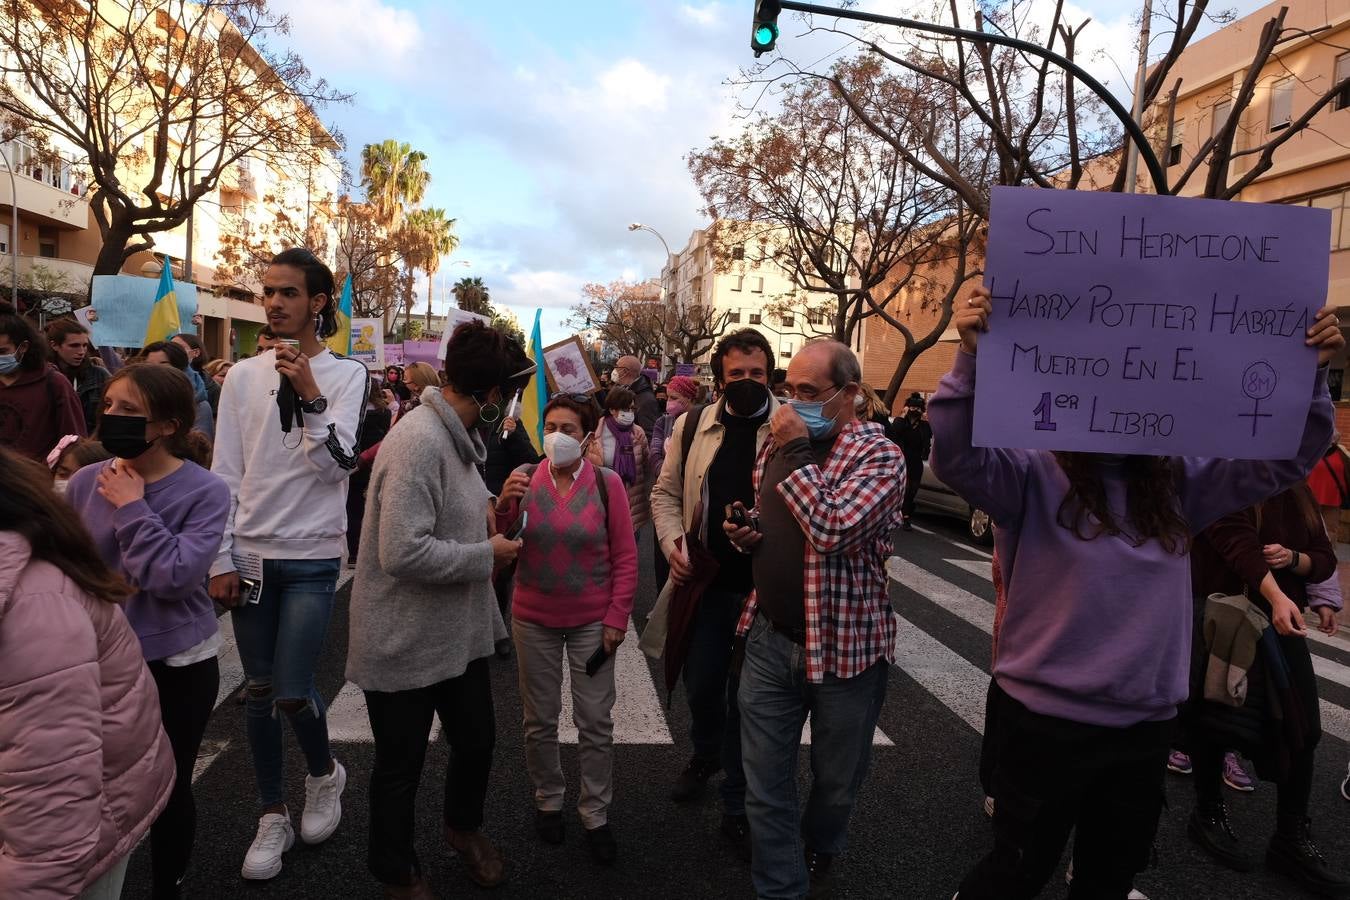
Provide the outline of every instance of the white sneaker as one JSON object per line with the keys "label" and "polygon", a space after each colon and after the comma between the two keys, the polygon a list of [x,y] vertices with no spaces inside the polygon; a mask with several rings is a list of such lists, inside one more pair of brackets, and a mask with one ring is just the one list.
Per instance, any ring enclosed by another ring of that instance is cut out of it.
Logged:
{"label": "white sneaker", "polygon": [[319,777],[305,776],[306,800],[301,822],[301,838],[308,844],[321,843],[333,834],[341,821],[341,794],[345,788],[346,774],[344,767],[334,759],[334,770],[328,775]]}
{"label": "white sneaker", "polygon": [[241,873],[245,880],[267,880],[276,876],[282,868],[282,855],[294,845],[295,834],[288,814],[268,813],[260,819],[256,835],[246,854]]}

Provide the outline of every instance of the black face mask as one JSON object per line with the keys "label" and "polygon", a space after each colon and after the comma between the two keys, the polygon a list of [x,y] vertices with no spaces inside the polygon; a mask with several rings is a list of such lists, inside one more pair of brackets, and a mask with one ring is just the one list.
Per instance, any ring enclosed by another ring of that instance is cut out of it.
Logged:
{"label": "black face mask", "polygon": [[750,379],[743,379],[727,383],[723,392],[729,408],[736,416],[749,417],[757,415],[766,405],[770,397],[768,388],[760,382]]}
{"label": "black face mask", "polygon": [[145,436],[148,419],[143,416],[129,416],[105,414],[101,416],[98,429],[99,440],[108,451],[120,459],[134,459],[144,454],[155,442],[146,440]]}

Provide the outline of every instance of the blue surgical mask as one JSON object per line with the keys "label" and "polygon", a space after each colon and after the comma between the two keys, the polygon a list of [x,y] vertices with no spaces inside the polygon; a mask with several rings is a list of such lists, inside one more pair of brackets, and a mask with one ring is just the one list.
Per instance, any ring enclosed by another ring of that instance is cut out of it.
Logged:
{"label": "blue surgical mask", "polygon": [[17,355],[12,353],[0,355],[0,375],[7,375],[11,374],[19,368],[20,359]]}
{"label": "blue surgical mask", "polygon": [[842,389],[841,387],[836,393],[826,400],[808,401],[790,399],[786,402],[792,406],[807,427],[810,439],[814,441],[820,440],[828,436],[833,429],[837,417],[826,418],[823,414],[824,406],[836,398]]}

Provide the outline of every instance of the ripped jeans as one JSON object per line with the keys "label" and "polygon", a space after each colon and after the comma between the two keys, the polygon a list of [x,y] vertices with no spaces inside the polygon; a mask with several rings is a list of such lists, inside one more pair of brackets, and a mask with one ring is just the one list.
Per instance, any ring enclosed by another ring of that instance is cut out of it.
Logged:
{"label": "ripped jeans", "polygon": [[314,672],[321,654],[334,602],[339,560],[264,559],[263,588],[259,602],[231,610],[234,632],[246,680],[246,729],[263,807],[284,803],[283,749],[280,713],[289,719],[312,776],[328,775],[331,759],[324,703],[315,686]]}

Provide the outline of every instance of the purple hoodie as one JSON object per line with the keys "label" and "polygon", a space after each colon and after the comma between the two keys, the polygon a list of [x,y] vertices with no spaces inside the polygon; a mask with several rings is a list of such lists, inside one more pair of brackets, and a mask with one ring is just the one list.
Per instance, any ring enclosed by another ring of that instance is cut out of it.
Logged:
{"label": "purple hoodie", "polygon": [[219,550],[230,502],[229,489],[218,476],[187,460],[176,472],[145,487],[145,498],[117,509],[97,492],[97,477],[112,461],[83,467],[69,480],[66,499],[93,535],[96,548],[112,570],[123,574],[139,591],[126,602],[125,613],[138,637],[147,662],[178,654],[211,636],[218,628],[214,607],[206,588],[207,573]]}
{"label": "purple hoodie", "polygon": [[[996,547],[1008,595],[993,676],[1003,690],[1034,712],[1088,724],[1117,727],[1172,718],[1187,695],[1193,621],[1189,554],[1167,554],[1156,540],[1137,547],[1118,537],[1102,536],[1086,542],[1056,521],[1069,483],[1050,452],[972,447],[976,357],[960,350],[952,368],[927,407],[935,439],[931,463],[935,475],[974,506],[987,511],[996,525]],[[1323,454],[1333,435],[1333,414],[1324,370],[1319,369],[1301,445],[1295,460],[1272,462],[1198,458],[1176,458],[1182,512],[1193,534],[1223,516],[1271,497],[1303,479]],[[1102,466],[1110,509],[1124,514],[1125,482],[1119,467]]]}

